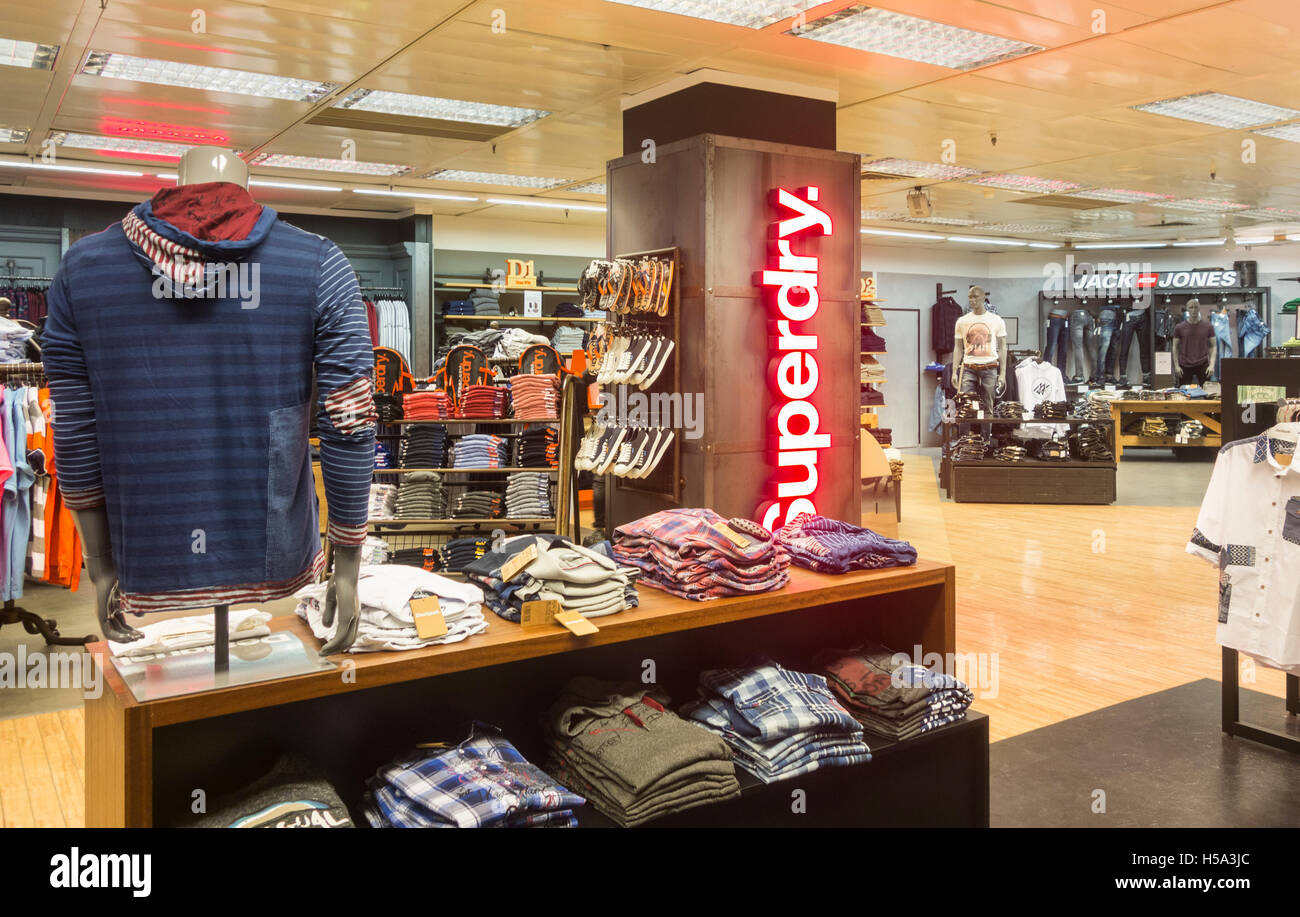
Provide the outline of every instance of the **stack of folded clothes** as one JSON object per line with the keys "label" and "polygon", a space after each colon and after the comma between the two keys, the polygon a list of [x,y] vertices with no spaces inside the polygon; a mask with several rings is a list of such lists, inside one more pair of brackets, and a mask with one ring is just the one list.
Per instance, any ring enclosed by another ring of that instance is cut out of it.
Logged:
{"label": "stack of folded clothes", "polygon": [[524,828],[570,828],[578,825],[573,811],[585,801],[529,762],[495,727],[475,722],[468,739],[451,749],[440,743],[427,747],[416,747],[379,770],[374,777],[368,779],[360,810],[371,827]]}
{"label": "stack of folded clothes", "polygon": [[402,404],[401,400],[398,396],[380,392],[374,394],[374,400],[378,421],[382,424],[390,424],[403,419]]}
{"label": "stack of folded clothes", "polygon": [[405,393],[402,397],[402,411],[404,420],[436,420],[448,418],[452,412],[450,396],[443,390],[423,390]]}
{"label": "stack of folded clothes", "polygon": [[466,385],[459,391],[459,399],[456,409],[456,416],[462,418],[479,418],[490,419],[504,417],[505,397],[506,393],[504,387],[489,384],[485,385]]}
{"label": "stack of folded clothes", "polygon": [[362,547],[361,561],[366,564],[380,564],[387,563],[391,553],[388,543],[384,539],[368,535]]}
{"label": "stack of folded clothes", "polygon": [[645,583],[680,597],[701,600],[780,589],[788,582],[789,557],[765,529],[748,520],[736,519],[728,520],[709,509],[684,508],[664,510],[618,527],[615,532],[613,553],[617,562],[639,568]]}
{"label": "stack of folded clothes", "polygon": [[555,315],[558,318],[580,318],[584,317],[584,312],[583,308],[580,304],[572,302],[561,302],[556,306]]}
{"label": "stack of folded clothes", "polygon": [[1130,430],[1138,435],[1146,437],[1168,437],[1169,433],[1166,421],[1162,416],[1148,416],[1142,418],[1135,426],[1135,430],[1130,426]]}
{"label": "stack of folded clothes", "polygon": [[1111,420],[1111,410],[1109,400],[1101,397],[1099,392],[1092,392],[1088,396],[1077,399],[1071,409],[1072,415],[1090,420],[1107,421]]}
{"label": "stack of folded clothes", "polygon": [[879,427],[869,430],[870,434],[877,442],[881,446],[888,446],[892,444],[892,429],[888,428]]}
{"label": "stack of folded clothes", "polygon": [[534,334],[524,329],[511,327],[504,329],[492,355],[496,358],[515,360],[529,347],[539,344],[548,344],[549,340],[545,336]]}
{"label": "stack of folded clothes", "polygon": [[546,472],[522,472],[509,475],[506,491],[506,517],[511,518],[550,518],[553,514],[550,498],[550,474]]}
{"label": "stack of folded clothes", "polygon": [[990,457],[1002,462],[1022,462],[1027,458],[1028,451],[1025,447],[1012,442],[1008,442],[1000,446],[991,453]]}
{"label": "stack of folded clothes", "polygon": [[502,495],[498,492],[482,490],[473,490],[463,492],[456,498],[451,513],[452,518],[461,518],[488,519],[495,518],[501,515],[503,507]]}
{"label": "stack of folded clothes", "polygon": [[334,829],[355,827],[348,810],[333,785],[316,771],[309,762],[294,755],[282,755],[269,772],[230,796],[209,799],[203,814],[181,823],[180,827],[205,828],[317,828]]}
{"label": "stack of folded clothes", "polygon": [[391,518],[396,506],[397,485],[389,484],[371,484],[368,511],[368,518]]}
{"label": "stack of folded clothes", "polygon": [[468,434],[457,439],[452,449],[452,468],[500,468],[508,466],[508,441],[502,437],[491,434]]}
{"label": "stack of folded clothes", "polygon": [[429,571],[441,569],[442,563],[440,551],[431,547],[415,547],[395,550],[390,553],[387,563],[420,567]]}
{"label": "stack of folded clothes", "polygon": [[470,299],[476,315],[500,315],[499,291],[489,288],[478,288],[471,292]]}
{"label": "stack of folded clothes", "polygon": [[954,399],[956,410],[956,419],[961,420],[971,420],[978,419],[982,409],[982,405],[978,396],[973,393],[959,393]]}
{"label": "stack of folded clothes", "polygon": [[988,439],[978,434],[972,432],[959,437],[952,445],[952,459],[957,460],[981,460],[986,457],[990,444]]}
{"label": "stack of folded clothes", "polygon": [[[498,616],[511,621],[519,621],[524,601],[557,600],[564,611],[574,611],[586,617],[598,617],[616,613],[637,605],[636,570],[622,567],[608,556],[578,545],[559,535],[524,535],[504,540],[464,568],[470,579],[483,588],[487,604]],[[508,581],[502,580],[502,568],[511,558],[532,547],[536,548],[537,556]]]}
{"label": "stack of folded clothes", "polygon": [[1069,403],[1064,401],[1042,401],[1037,404],[1034,409],[1033,414],[1035,418],[1044,419],[1063,419],[1069,416]]}
{"label": "stack of folded clothes", "polygon": [[391,450],[383,441],[376,440],[375,447],[374,468],[379,469],[389,469],[394,467]]}
{"label": "stack of folded clothes", "polygon": [[461,572],[471,563],[485,554],[491,548],[491,539],[484,537],[463,537],[448,541],[441,550],[441,570],[452,572]]}
{"label": "stack of folded clothes", "polygon": [[883,364],[873,356],[865,354],[860,357],[860,381],[866,383],[877,383],[885,380],[885,372]]}
{"label": "stack of folded clothes", "polygon": [[532,425],[517,438],[517,454],[515,464],[519,467],[537,468],[558,466],[558,432],[554,426],[546,425]]}
{"label": "stack of folded clothes", "polygon": [[519,373],[510,379],[510,391],[513,416],[517,418],[533,418],[542,419],[558,417],[559,382],[555,375]]}
{"label": "stack of folded clothes", "polygon": [[871,530],[842,521],[804,513],[774,532],[774,540],[787,551],[792,564],[825,573],[840,574],[854,570],[913,565],[918,554],[909,542],[888,538]]}
{"label": "stack of folded clothes", "polygon": [[813,662],[827,674],[830,686],[836,697],[869,732],[893,740],[905,740],[964,718],[973,700],[973,694],[965,683],[952,676],[932,671],[908,661],[905,654],[895,654],[882,645],[869,643],[853,650],[828,650],[819,654]]}
{"label": "stack of folded clothes", "polygon": [[861,383],[861,391],[860,404],[863,406],[875,406],[884,404],[884,393],[874,389],[870,384]]}
{"label": "stack of folded clothes", "polygon": [[863,327],[861,334],[861,351],[864,353],[882,353],[886,352],[886,342],[870,327]]}
{"label": "stack of folded clothes", "polygon": [[633,827],[659,817],[739,796],[739,786],[726,744],[717,737],[674,714],[668,707],[670,699],[663,689],[577,677],[566,685],[561,695],[541,719],[550,754],[544,768],[562,783],[582,793],[588,803],[623,827]]}
{"label": "stack of folded clothes", "polygon": [[552,347],[563,356],[567,356],[575,350],[580,350],[584,348],[586,336],[584,331],[580,327],[569,324],[559,325],[550,343]]}
{"label": "stack of folded clothes", "polygon": [[1068,461],[1070,457],[1067,444],[1057,440],[1044,440],[1039,442],[1036,452],[1035,457],[1042,461]]}
{"label": "stack of folded clothes", "polygon": [[441,310],[444,315],[475,315],[474,303],[468,299],[461,299],[459,300],[448,300],[443,302],[441,306]]}
{"label": "stack of folded clothes", "polygon": [[1091,461],[1113,461],[1113,454],[1109,446],[1110,438],[1110,432],[1108,428],[1086,424],[1080,426],[1076,433],[1070,436],[1071,453],[1080,460]]}
{"label": "stack of folded clothes", "polygon": [[431,425],[407,426],[400,441],[399,460],[399,468],[440,468],[444,466],[447,437],[447,431],[445,426],[435,424]]}
{"label": "stack of folded clothes", "polygon": [[[356,653],[386,650],[399,651],[431,645],[458,642],[486,630],[488,625],[482,611],[483,593],[476,585],[451,580],[415,566],[388,564],[361,566],[357,582],[357,592],[360,608],[356,639],[347,652]],[[298,616],[306,621],[318,639],[328,641],[337,627],[338,617],[327,628],[322,621],[328,582],[307,585],[296,593]],[[419,636],[411,607],[411,600],[427,596],[437,596],[439,610],[448,629],[444,635],[427,639]]]}
{"label": "stack of folded clothes", "polygon": [[416,471],[405,475],[398,489],[394,514],[393,518],[406,519],[440,519],[446,517],[446,497],[441,477],[438,473],[427,471]]}
{"label": "stack of folded clothes", "polygon": [[1001,418],[1022,419],[1025,412],[1023,403],[1016,401],[1003,401],[995,406],[993,416],[997,418]]}
{"label": "stack of folded clothes", "polygon": [[861,726],[839,702],[822,675],[788,670],[769,660],[762,660],[758,665],[702,671],[699,682],[699,698],[681,709],[681,715],[723,738],[734,752],[736,764],[765,783],[788,779],[823,767],[855,765],[872,759]]}
{"label": "stack of folded clothes", "polygon": [[1184,420],[1179,423],[1177,431],[1177,436],[1189,439],[1200,439],[1206,437],[1206,431],[1204,426],[1201,422],[1194,420]]}

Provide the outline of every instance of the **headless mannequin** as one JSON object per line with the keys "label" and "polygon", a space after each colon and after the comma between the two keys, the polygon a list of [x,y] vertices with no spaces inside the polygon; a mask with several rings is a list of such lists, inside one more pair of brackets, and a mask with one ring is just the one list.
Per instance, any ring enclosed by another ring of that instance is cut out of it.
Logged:
{"label": "headless mannequin", "polygon": [[[117,573],[113,557],[107,508],[102,506],[91,510],[71,511],[81,539],[88,573],[95,588],[97,617],[104,637],[117,642],[129,642],[141,639],[143,635],[128,624],[116,601]],[[347,649],[355,640],[359,615],[357,585],[361,555],[361,546],[336,546],[334,550],[334,570],[329,583],[324,619],[326,626],[331,625],[337,612],[339,623],[334,636],[321,650],[321,656]],[[248,166],[230,151],[215,146],[200,146],[191,149],[180,159],[177,184],[184,185],[212,182],[231,182],[247,189],[249,176]]]}
{"label": "headless mannequin", "polygon": [[[1180,359],[1180,341],[1175,334],[1172,344],[1172,354],[1173,374],[1175,382],[1181,382],[1184,372]],[[1185,307],[1187,311],[1187,323],[1197,326],[1202,320],[1202,316],[1199,301],[1194,298],[1188,301]],[[1216,364],[1217,338],[1211,331],[1209,336],[1207,366],[1213,368]]]}
{"label": "headless mannequin", "polygon": [[[998,369],[998,388],[1000,392],[1005,390],[1005,383],[1007,363],[1007,351],[1006,336],[997,337]],[[955,342],[952,382],[960,390],[960,373],[965,355],[965,341],[959,337]],[[971,312],[976,315],[983,315],[986,311],[985,292],[978,286],[970,288],[969,301]]]}

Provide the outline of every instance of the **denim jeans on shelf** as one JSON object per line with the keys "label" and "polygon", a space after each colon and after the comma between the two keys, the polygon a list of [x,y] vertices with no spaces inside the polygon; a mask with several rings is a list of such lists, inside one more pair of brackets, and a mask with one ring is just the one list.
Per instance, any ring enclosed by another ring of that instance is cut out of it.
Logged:
{"label": "denim jeans on shelf", "polygon": [[1068,317],[1053,313],[1049,318],[1046,339],[1047,343],[1044,352],[1044,361],[1055,364],[1064,376],[1066,368],[1066,348],[1069,337]]}
{"label": "denim jeans on shelf", "polygon": [[1256,352],[1269,332],[1268,328],[1262,321],[1255,309],[1251,308],[1239,314],[1238,323],[1238,331],[1242,339],[1241,353],[1243,357],[1260,356]]}
{"label": "denim jeans on shelf", "polygon": [[1118,331],[1120,318],[1117,310],[1109,308],[1103,308],[1099,317],[1100,338],[1095,373],[1095,377],[1113,376],[1119,341]]}
{"label": "denim jeans on shelf", "polygon": [[1216,358],[1213,370],[1213,377],[1216,381],[1221,378],[1221,362],[1224,357],[1230,358],[1234,355],[1229,316],[1213,312],[1210,317],[1216,340]]}
{"label": "denim jeans on shelf", "polygon": [[[972,368],[964,364],[960,371],[960,393],[978,393],[986,419],[992,417],[998,379],[998,367],[995,363],[986,368]],[[981,425],[982,435],[991,436],[992,424]],[[963,433],[969,429],[968,425],[962,424]]]}
{"label": "denim jeans on shelf", "polygon": [[1094,351],[1095,339],[1093,335],[1094,321],[1090,311],[1083,309],[1079,309],[1072,312],[1070,317],[1071,361],[1074,371],[1073,376],[1085,379],[1090,378],[1091,367],[1097,367],[1097,355]]}
{"label": "denim jeans on shelf", "polygon": [[1138,340],[1139,356],[1142,374],[1146,375],[1151,372],[1151,357],[1150,353],[1151,333],[1147,310],[1135,311],[1126,314],[1121,334],[1118,374],[1121,378],[1127,376],[1130,347],[1136,334]]}

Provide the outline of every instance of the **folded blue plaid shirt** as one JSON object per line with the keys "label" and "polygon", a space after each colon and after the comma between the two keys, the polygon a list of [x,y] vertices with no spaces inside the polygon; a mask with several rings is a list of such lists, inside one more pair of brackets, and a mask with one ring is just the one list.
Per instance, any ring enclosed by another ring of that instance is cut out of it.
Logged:
{"label": "folded blue plaid shirt", "polygon": [[382,768],[369,781],[362,811],[374,827],[576,827],[573,809],[586,801],[558,784],[538,767],[528,762],[495,727],[476,722],[468,739],[451,749],[417,748]]}

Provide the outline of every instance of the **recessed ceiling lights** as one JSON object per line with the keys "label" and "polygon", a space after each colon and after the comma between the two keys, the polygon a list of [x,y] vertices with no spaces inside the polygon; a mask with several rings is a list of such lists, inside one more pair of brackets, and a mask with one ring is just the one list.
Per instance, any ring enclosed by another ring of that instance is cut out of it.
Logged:
{"label": "recessed ceiling lights", "polygon": [[1058,249],[1062,247],[1061,243],[1028,242],[1030,248],[1045,249]]}
{"label": "recessed ceiling lights", "polygon": [[1027,246],[1029,242],[1021,240],[1003,239],[992,237],[947,236],[949,241],[979,244],[992,244],[1014,246]]}
{"label": "recessed ceiling lights", "polygon": [[1300,118],[1300,111],[1215,92],[1204,92],[1132,106],[1133,109],[1230,129],[1241,129]]}
{"label": "recessed ceiling lights", "polygon": [[1300,219],[1300,211],[1281,208],[1263,207],[1265,208],[1253,208],[1234,212],[1233,217],[1244,217],[1265,220],[1276,220],[1280,221]]}
{"label": "recessed ceiling lights", "polygon": [[421,198],[426,199],[473,202],[480,199],[476,197],[441,193],[399,189],[385,189],[353,188],[351,192],[366,195]]}
{"label": "recessed ceiling lights", "polygon": [[569,192],[603,195],[607,193],[606,183],[601,181],[592,181],[570,186],[563,189]]}
{"label": "recessed ceiling lights", "polygon": [[1061,228],[1059,224],[1034,224],[1009,222],[996,224],[982,224],[978,227],[981,231],[998,232],[1012,232],[1026,234],[1052,233]]}
{"label": "recessed ceiling lights", "polygon": [[1249,209],[1248,205],[1227,201],[1211,199],[1181,199],[1157,202],[1153,204],[1160,208],[1201,213],[1222,213]]}
{"label": "recessed ceiling lights", "polygon": [[269,153],[260,153],[249,164],[269,167],[383,176],[395,176],[402,175],[410,171],[410,166],[343,159],[336,159]]}
{"label": "recessed ceiling lights", "polygon": [[928,240],[935,241],[944,241],[945,237],[941,235],[930,233],[922,233],[892,230],[865,228],[861,228],[860,233],[870,235],[896,237]]}
{"label": "recessed ceiling lights", "polygon": [[599,212],[606,212],[606,206],[574,202],[548,201],[488,198],[486,203],[500,205],[514,205],[558,209]]}
{"label": "recessed ceiling lights", "polygon": [[972,184],[1005,190],[1048,194],[1053,193],[1065,193],[1081,189],[1080,185],[1073,182],[1020,175],[998,174],[970,180]]}
{"label": "recessed ceiling lights", "polygon": [[1090,243],[1079,243],[1074,245],[1075,249],[1084,250],[1127,249],[1151,249],[1168,247],[1168,242],[1145,242],[1135,241],[1130,242]]}
{"label": "recessed ceiling lights", "polygon": [[334,103],[333,107],[451,121],[517,127],[531,123],[551,113],[543,110],[457,100],[382,90],[358,89]]}
{"label": "recessed ceiling lights", "polygon": [[281,182],[254,178],[250,178],[249,185],[253,187],[263,187],[294,190],[302,190],[340,193],[343,189],[339,186],[289,182]]}
{"label": "recessed ceiling lights", "polygon": [[1252,237],[1248,238],[1238,238],[1236,241],[1238,245],[1255,245],[1268,244],[1274,241],[1273,237]]}
{"label": "recessed ceiling lights", "polygon": [[55,171],[79,173],[110,175],[124,177],[142,177],[145,173],[137,171],[108,169],[98,167],[65,165],[61,164],[36,162],[24,160],[0,160],[0,166],[20,168],[41,171]]}
{"label": "recessed ceiling lights", "polygon": [[901,222],[931,224],[939,225],[958,226],[972,226],[977,225],[980,221],[972,219],[950,217],[934,216],[919,218],[905,216],[898,219]]}
{"label": "recessed ceiling lights", "polygon": [[52,68],[60,47],[58,46],[4,38],[0,38],[0,65],[12,66],[48,70]]}
{"label": "recessed ceiling lights", "polygon": [[881,158],[861,163],[861,173],[873,173],[905,177],[944,180],[959,180],[980,174],[980,170],[942,163],[937,163],[896,158]]}
{"label": "recessed ceiling lights", "polygon": [[292,101],[316,102],[335,89],[335,84],[224,68],[211,67],[144,58],[104,51],[92,51],[81,72],[87,75],[120,79],[147,83]]}
{"label": "recessed ceiling lights", "polygon": [[435,171],[422,176],[420,178],[441,181],[486,184],[523,187],[546,190],[568,183],[569,179],[555,178],[498,173],[448,169]]}
{"label": "recessed ceiling lights", "polygon": [[1075,240],[1100,240],[1109,238],[1111,234],[1102,232],[1078,230],[1067,230],[1056,233],[1056,234],[1068,239]]}
{"label": "recessed ceiling lights", "polygon": [[1173,247],[1208,247],[1222,245],[1226,240],[1223,238],[1214,239],[1183,241],[1175,241],[1172,243]]}
{"label": "recessed ceiling lights", "polygon": [[610,0],[616,3],[657,11],[673,13],[711,21],[752,28],[762,28],[797,14],[819,4],[825,0]]}
{"label": "recessed ceiling lights", "polygon": [[921,18],[858,4],[786,33],[801,37],[888,56],[961,70],[967,70],[1043,50],[1042,46],[961,28]]}
{"label": "recessed ceiling lights", "polygon": [[192,145],[146,140],[129,137],[116,137],[103,135],[61,132],[50,134],[56,144],[67,148],[88,149],[109,152],[131,153],[154,157],[179,158],[190,149]]}
{"label": "recessed ceiling lights", "polygon": [[1097,188],[1071,192],[1067,192],[1066,196],[1119,203],[1141,203],[1172,199],[1173,195],[1165,195],[1152,192],[1111,188]]}
{"label": "recessed ceiling lights", "polygon": [[29,134],[29,129],[0,128],[0,143],[24,143],[28,140]]}
{"label": "recessed ceiling lights", "polygon": [[1300,123],[1294,123],[1280,125],[1273,127],[1260,129],[1252,132],[1259,134],[1287,141],[1300,143]]}

